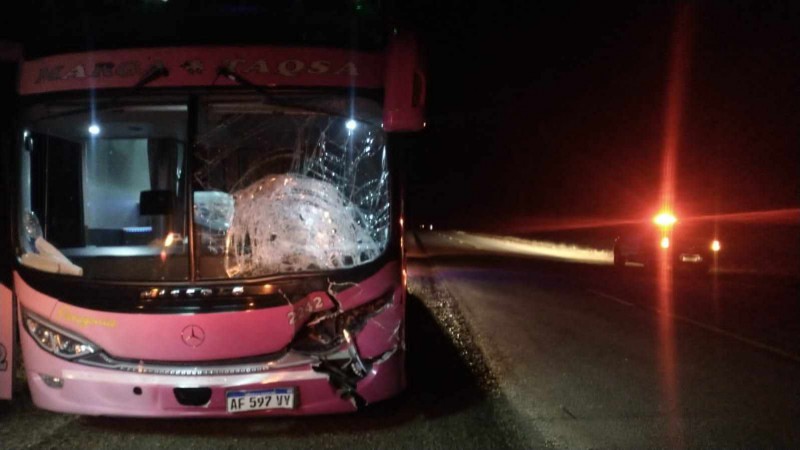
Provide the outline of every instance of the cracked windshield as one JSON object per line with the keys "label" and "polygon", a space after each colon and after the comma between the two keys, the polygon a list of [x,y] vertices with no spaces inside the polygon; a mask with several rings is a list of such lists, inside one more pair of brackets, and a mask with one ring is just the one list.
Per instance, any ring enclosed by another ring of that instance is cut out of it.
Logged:
{"label": "cracked windshield", "polygon": [[203,104],[194,172],[194,215],[199,274],[201,278],[225,278],[256,277],[281,273],[332,270],[356,266],[376,259],[386,249],[390,223],[388,170],[383,132],[378,125],[345,117],[290,107],[270,106],[253,99],[238,101],[216,101]]}

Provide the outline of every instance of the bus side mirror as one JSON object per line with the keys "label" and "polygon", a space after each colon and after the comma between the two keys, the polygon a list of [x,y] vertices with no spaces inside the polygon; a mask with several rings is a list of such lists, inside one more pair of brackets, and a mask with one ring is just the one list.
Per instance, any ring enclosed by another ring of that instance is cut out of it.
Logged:
{"label": "bus side mirror", "polygon": [[386,52],[384,94],[383,129],[389,132],[396,131],[419,131],[425,127],[425,120],[424,111],[426,100],[426,74],[418,42],[414,35],[402,32],[392,36]]}

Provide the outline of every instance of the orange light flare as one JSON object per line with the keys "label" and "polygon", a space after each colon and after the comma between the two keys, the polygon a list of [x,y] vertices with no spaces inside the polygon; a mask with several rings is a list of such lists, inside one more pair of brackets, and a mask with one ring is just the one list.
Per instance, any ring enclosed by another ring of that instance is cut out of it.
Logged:
{"label": "orange light flare", "polygon": [[672,213],[666,212],[661,212],[653,218],[653,222],[658,225],[662,227],[670,227],[676,223],[677,219]]}
{"label": "orange light flare", "polygon": [[176,243],[181,237],[176,233],[171,232],[166,235],[164,240],[162,249],[160,253],[160,258],[162,262],[165,262],[168,256],[168,252],[167,249]]}
{"label": "orange light flare", "polygon": [[[508,224],[509,219],[505,216],[502,223],[487,227],[495,231],[501,231],[511,233],[524,233],[558,231],[613,227],[640,224],[651,219],[634,218],[607,218],[567,217],[556,218],[548,217],[522,217],[513,219],[513,224]],[[689,224],[703,222],[737,222],[748,223],[800,225],[800,208],[760,211],[742,212],[707,215],[683,216],[679,219],[665,209],[663,213],[670,214],[674,219],[673,226],[679,222]],[[652,219],[652,223],[659,225],[658,218],[662,213],[660,213]],[[665,219],[669,222],[673,219]]]}
{"label": "orange light flare", "polygon": [[657,271],[657,303],[661,312],[658,316],[658,326],[659,344],[657,352],[660,369],[662,395],[666,409],[670,447],[681,448],[683,440],[681,430],[682,426],[679,408],[676,344],[674,325],[672,316],[673,306],[673,269],[670,251],[664,252],[658,252]]}
{"label": "orange light flare", "polygon": [[[680,3],[677,8],[672,38],[665,103],[660,194],[662,211],[674,211],[677,159],[681,135],[681,129],[690,59],[691,15],[691,5],[687,3]],[[671,250],[658,253],[657,271],[659,318],[659,346],[658,350],[662,379],[662,395],[667,406],[669,447],[683,447],[682,427],[679,406],[675,337],[672,320],[673,308],[673,271]],[[672,223],[661,227],[666,233],[674,222],[674,217],[660,215],[663,221]],[[668,237],[662,236],[661,246],[669,245]]]}

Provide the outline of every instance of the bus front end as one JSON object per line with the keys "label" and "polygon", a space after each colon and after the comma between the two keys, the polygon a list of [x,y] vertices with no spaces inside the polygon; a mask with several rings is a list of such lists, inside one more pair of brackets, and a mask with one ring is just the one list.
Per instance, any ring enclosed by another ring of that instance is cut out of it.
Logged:
{"label": "bus front end", "polygon": [[14,278],[21,346],[29,386],[35,405],[48,410],[78,414],[152,417],[285,415],[348,412],[398,394],[404,388],[405,278],[398,144],[406,132],[421,129],[424,83],[414,40],[396,35],[384,53],[331,49],[263,47],[206,47],[120,50],[53,56],[23,63],[20,87],[23,105],[16,156],[17,261]]}

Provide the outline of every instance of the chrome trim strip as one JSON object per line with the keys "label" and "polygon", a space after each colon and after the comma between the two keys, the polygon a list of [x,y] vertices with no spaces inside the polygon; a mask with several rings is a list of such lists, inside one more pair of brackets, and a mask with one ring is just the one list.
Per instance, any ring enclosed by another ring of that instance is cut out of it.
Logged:
{"label": "chrome trim strip", "polygon": [[115,359],[104,353],[100,353],[74,362],[94,367],[139,374],[152,375],[187,376],[206,376],[251,374],[312,364],[317,361],[312,357],[298,354],[290,351],[278,359],[269,361],[258,361],[225,365],[221,364],[205,365],[201,364],[193,365],[173,363],[160,364],[156,363],[123,361]]}

